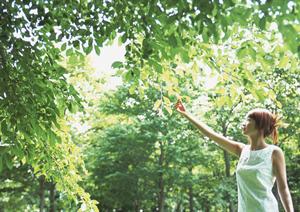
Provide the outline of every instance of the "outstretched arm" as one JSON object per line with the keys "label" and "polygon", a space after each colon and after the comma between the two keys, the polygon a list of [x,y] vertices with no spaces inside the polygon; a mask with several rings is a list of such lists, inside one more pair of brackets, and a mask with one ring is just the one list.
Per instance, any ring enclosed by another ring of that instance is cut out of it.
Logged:
{"label": "outstretched arm", "polygon": [[199,120],[196,119],[193,115],[188,112],[187,112],[180,99],[179,99],[175,106],[176,110],[179,112],[197,127],[201,132],[203,134],[209,138],[214,141],[224,149],[229,152],[238,156],[240,156],[242,148],[246,145],[245,144],[231,140],[218,133],[217,133],[204,123]]}

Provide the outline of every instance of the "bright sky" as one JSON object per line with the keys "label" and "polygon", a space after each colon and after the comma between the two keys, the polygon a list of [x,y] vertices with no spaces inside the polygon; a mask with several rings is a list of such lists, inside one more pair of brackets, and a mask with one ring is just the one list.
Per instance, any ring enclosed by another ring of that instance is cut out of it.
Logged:
{"label": "bright sky", "polygon": [[[93,51],[89,56],[91,65],[96,71],[96,76],[94,77],[99,77],[106,73],[110,73],[110,75],[111,75],[115,74],[115,70],[111,67],[112,63],[116,61],[122,61],[122,63],[125,59],[125,54],[126,52],[124,43],[121,47],[118,43],[117,38],[113,43],[112,45],[101,48],[101,50],[100,55],[98,55]],[[121,77],[110,77],[107,82],[105,86],[106,90],[114,89],[119,85],[123,83]]]}
{"label": "bright sky", "polygon": [[[118,43],[118,39],[116,39],[113,43],[112,45],[109,45],[101,48],[101,50],[100,55],[98,55],[93,51],[89,56],[90,61],[91,65],[96,71],[96,76],[94,77],[99,77],[103,75],[108,73],[111,75],[115,74],[115,70],[111,67],[112,63],[116,61],[125,61],[125,55],[126,51],[125,48],[125,44],[119,45]],[[122,84],[122,79],[119,77],[110,77],[107,82],[105,86],[106,90],[115,89],[118,85]],[[214,76],[206,79],[204,87],[211,88],[215,86],[217,81],[217,76]],[[206,68],[208,67],[201,67],[208,72],[211,72]]]}

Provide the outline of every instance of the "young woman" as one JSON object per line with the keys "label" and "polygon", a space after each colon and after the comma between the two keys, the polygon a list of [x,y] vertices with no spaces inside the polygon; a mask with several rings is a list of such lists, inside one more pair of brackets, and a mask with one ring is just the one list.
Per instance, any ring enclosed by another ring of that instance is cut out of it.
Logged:
{"label": "young woman", "polygon": [[278,132],[277,134],[278,117],[265,109],[256,109],[249,111],[246,117],[246,121],[243,125],[243,134],[248,137],[249,144],[247,145],[229,139],[215,132],[205,124],[193,117],[185,108],[180,99],[179,99],[174,108],[190,121],[206,136],[217,143],[221,147],[227,151],[239,157],[239,161],[236,170],[236,175],[238,190],[238,212],[278,212],[278,203],[272,192],[272,188],[276,179],[277,179],[277,186],[281,201],[286,212],[294,212],[292,201],[287,182],[285,160],[282,150],[277,146],[265,143],[265,139],[267,136],[271,136],[274,144],[277,144]]}

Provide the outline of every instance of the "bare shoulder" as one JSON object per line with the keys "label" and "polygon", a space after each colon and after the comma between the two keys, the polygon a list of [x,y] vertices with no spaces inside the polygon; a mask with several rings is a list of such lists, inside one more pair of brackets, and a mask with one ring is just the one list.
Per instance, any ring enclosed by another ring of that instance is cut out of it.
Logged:
{"label": "bare shoulder", "polygon": [[284,158],[284,153],[280,147],[279,146],[275,146],[274,144],[274,149],[272,153],[272,160],[274,165],[275,163],[275,165],[279,162],[283,162]]}
{"label": "bare shoulder", "polygon": [[284,158],[284,153],[280,147],[276,146],[275,145],[272,153],[272,157],[273,161],[282,160],[280,159]]}
{"label": "bare shoulder", "polygon": [[273,172],[277,177],[279,175],[285,173],[285,161],[284,154],[281,148],[277,146],[275,146],[273,151],[272,154],[272,163],[274,167]]}

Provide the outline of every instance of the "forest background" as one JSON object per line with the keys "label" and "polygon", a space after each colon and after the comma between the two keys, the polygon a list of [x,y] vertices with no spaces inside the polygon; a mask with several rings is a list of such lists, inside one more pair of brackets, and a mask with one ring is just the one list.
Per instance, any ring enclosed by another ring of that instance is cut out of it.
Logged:
{"label": "forest background", "polygon": [[[0,211],[184,211],[235,211],[237,207],[237,192],[235,178],[235,168],[238,158],[230,155],[198,132],[192,125],[172,108],[180,96],[191,112],[218,132],[240,142],[247,143],[247,139],[241,134],[241,124],[249,110],[256,107],[266,108],[280,115],[282,119],[279,135],[279,146],[283,149],[286,159],[288,182],[296,211],[300,210],[299,175],[300,113],[300,78],[299,69],[300,47],[299,0],[270,0],[264,1],[238,0],[168,1],[164,0],[138,1],[95,1],[89,0],[67,1],[38,1],[2,0],[0,6]],[[103,55],[106,46],[110,46],[115,42],[123,49],[124,57],[120,57],[104,70],[102,65],[107,64],[112,55],[118,54],[117,50]],[[90,57],[95,54],[102,56],[97,67],[93,67]],[[279,199],[275,185],[274,194]]]}

